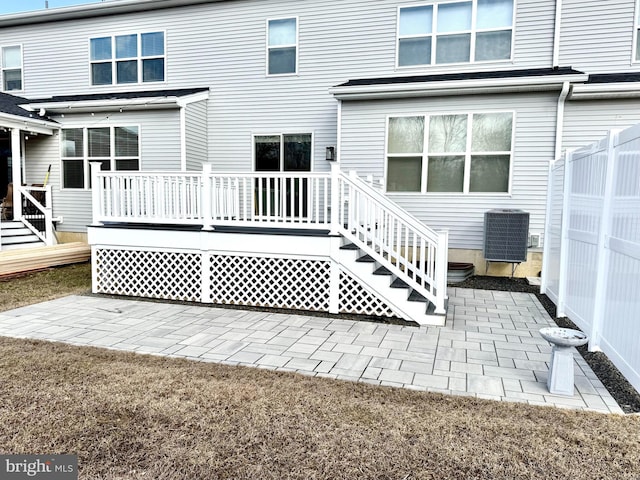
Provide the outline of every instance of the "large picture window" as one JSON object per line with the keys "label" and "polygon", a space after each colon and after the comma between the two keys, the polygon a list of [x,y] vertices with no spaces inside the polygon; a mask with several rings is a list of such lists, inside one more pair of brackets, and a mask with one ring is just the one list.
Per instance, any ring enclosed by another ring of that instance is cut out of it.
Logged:
{"label": "large picture window", "polygon": [[267,25],[268,32],[267,51],[267,71],[269,75],[295,74],[297,71],[297,18],[287,18],[285,19],[278,19],[268,20]]}
{"label": "large picture window", "polygon": [[513,146],[513,112],[487,112],[438,115],[391,117],[388,121],[387,152],[387,191],[392,192],[508,193]]}
{"label": "large picture window", "polygon": [[90,185],[90,177],[89,162],[98,161],[102,163],[102,170],[120,171],[129,170],[139,170],[140,163],[139,130],[138,126],[108,126],[110,127],[71,128],[62,130],[61,156],[62,160],[62,188],[83,189]]}
{"label": "large picture window", "polygon": [[2,73],[2,88],[4,92],[13,91],[19,91],[23,89],[23,82],[22,47],[18,45],[19,46],[12,46],[2,47],[1,51]]}
{"label": "large picture window", "polygon": [[149,32],[151,33],[132,34],[94,38],[90,39],[91,81],[92,85],[130,84],[134,83],[161,82],[165,80],[165,49],[163,32]]}
{"label": "large picture window", "polygon": [[511,59],[513,28],[513,0],[473,0],[471,1],[433,3],[421,6],[403,7],[399,9],[398,30],[397,63],[398,67],[439,64],[468,63]]}

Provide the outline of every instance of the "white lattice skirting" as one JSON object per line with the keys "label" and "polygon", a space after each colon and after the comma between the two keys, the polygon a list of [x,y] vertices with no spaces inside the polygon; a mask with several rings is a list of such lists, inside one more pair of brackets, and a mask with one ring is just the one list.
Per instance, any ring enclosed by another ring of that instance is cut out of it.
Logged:
{"label": "white lattice skirting", "polygon": [[[331,295],[331,268],[339,268],[338,297],[338,310],[343,313],[390,317],[401,317],[375,293],[329,258],[322,260],[314,259],[234,255],[205,252],[158,251],[100,247],[95,250],[94,292],[100,293],[221,304],[255,306],[329,312]],[[206,273],[202,278],[203,266]]]}

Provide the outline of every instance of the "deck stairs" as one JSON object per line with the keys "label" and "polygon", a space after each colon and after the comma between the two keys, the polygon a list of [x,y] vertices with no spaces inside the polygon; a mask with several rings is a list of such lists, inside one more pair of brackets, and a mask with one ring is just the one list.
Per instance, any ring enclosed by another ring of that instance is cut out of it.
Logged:
{"label": "deck stairs", "polygon": [[0,250],[4,251],[24,249],[44,246],[46,244],[36,235],[21,221],[8,221],[2,220],[0,226]]}
{"label": "deck stairs", "polygon": [[338,254],[341,266],[387,303],[391,309],[401,318],[413,321],[421,325],[427,325],[444,326],[447,314],[435,314],[435,305],[422,295],[410,287],[399,275],[393,274],[391,270],[377,262],[374,257],[364,252],[356,245],[343,237],[343,244],[340,248]]}

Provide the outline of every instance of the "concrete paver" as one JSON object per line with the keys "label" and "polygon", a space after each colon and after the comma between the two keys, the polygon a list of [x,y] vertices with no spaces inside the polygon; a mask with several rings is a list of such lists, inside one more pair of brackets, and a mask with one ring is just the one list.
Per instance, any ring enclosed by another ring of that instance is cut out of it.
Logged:
{"label": "concrete paver", "polygon": [[301,373],[307,375],[449,394],[567,408],[622,413],[620,408],[579,354],[575,352],[576,390],[573,397],[550,395],[545,385],[551,348],[539,335],[538,329],[554,324],[534,295],[523,293],[499,292],[449,288],[449,311],[445,327],[418,327],[259,311],[89,296],[72,296],[0,313],[0,335],[23,338],[33,338],[208,361]]}

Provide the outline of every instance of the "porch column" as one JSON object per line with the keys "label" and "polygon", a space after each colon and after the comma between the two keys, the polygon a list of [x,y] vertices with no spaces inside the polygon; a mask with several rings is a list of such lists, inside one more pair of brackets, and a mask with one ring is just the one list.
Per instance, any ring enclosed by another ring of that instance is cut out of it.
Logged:
{"label": "porch column", "polygon": [[22,161],[21,142],[20,129],[14,128],[11,131],[12,169],[13,195],[13,210],[14,220],[18,220],[22,218],[22,210],[20,188],[22,185],[21,165]]}

